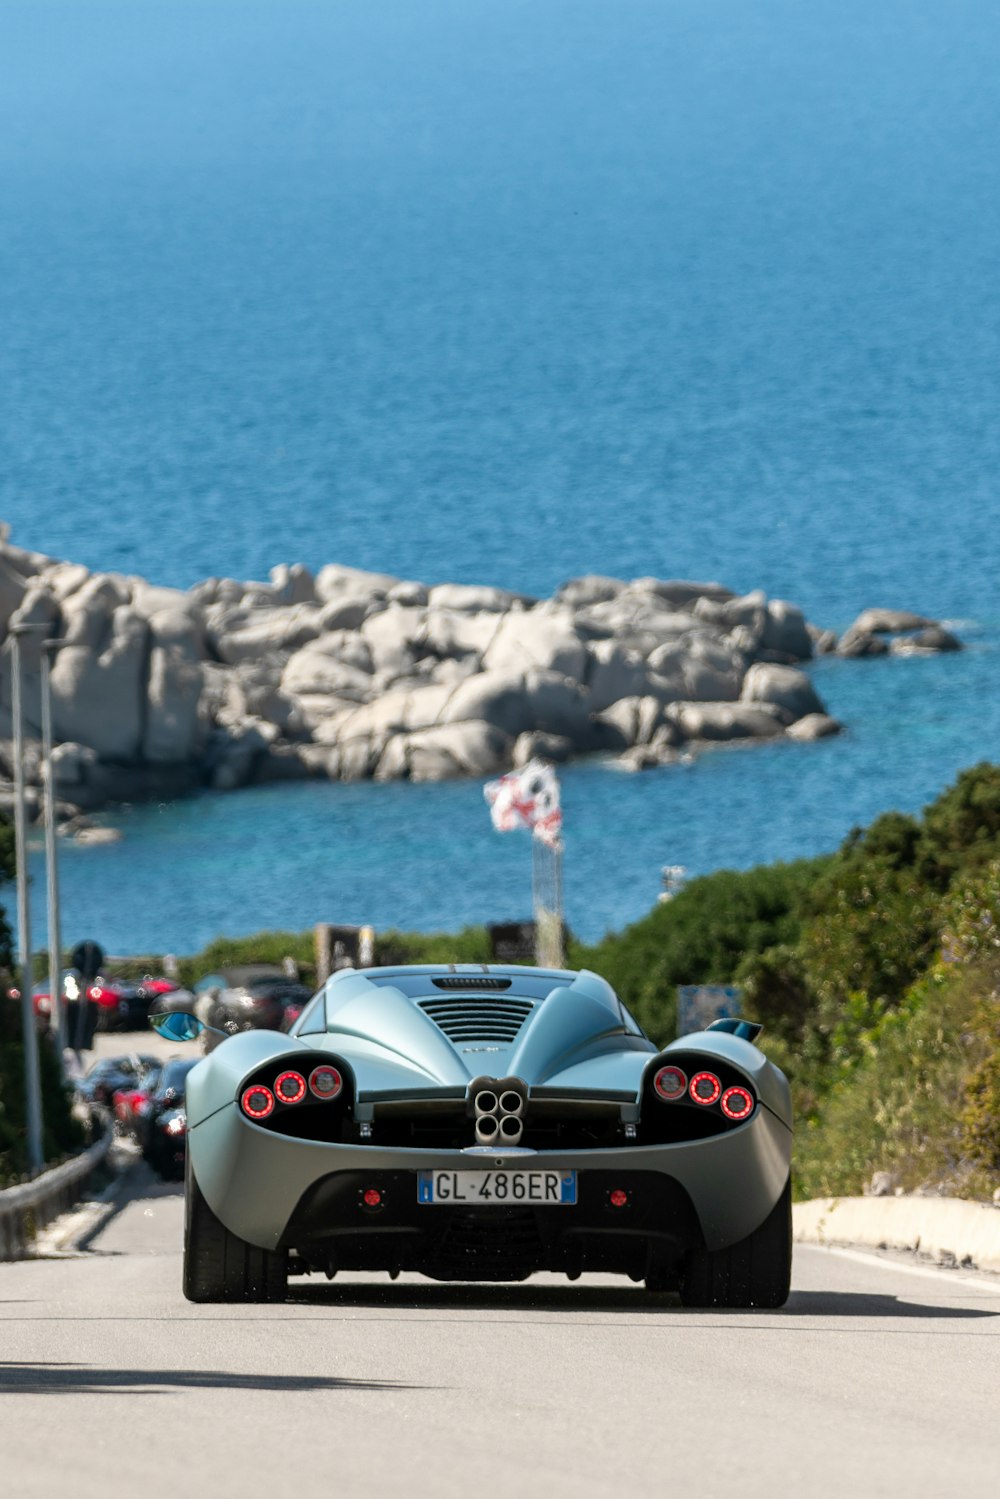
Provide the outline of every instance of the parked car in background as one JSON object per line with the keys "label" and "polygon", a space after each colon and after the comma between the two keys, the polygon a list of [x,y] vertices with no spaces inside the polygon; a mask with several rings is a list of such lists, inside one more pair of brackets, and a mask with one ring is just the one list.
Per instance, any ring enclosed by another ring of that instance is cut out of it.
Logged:
{"label": "parked car in background", "polygon": [[[252,1030],[285,1031],[312,997],[312,991],[276,965],[246,965],[205,976],[194,987],[194,1013],[207,1025],[230,1036]],[[220,1043],[222,1037],[204,1032],[203,1047],[207,1053]]]}
{"label": "parked car in background", "polygon": [[143,977],[138,986],[141,996],[149,1003],[168,995],[178,992],[188,992],[182,990],[182,986],[175,980],[167,977],[147,974]]}
{"label": "parked car in background", "polygon": [[161,1064],[154,1064],[132,1082],[114,1093],[112,1097],[112,1107],[118,1129],[124,1135],[138,1138],[138,1125],[150,1108],[150,1101],[156,1089],[163,1069]]}
{"label": "parked car in background", "polygon": [[155,1172],[165,1179],[181,1179],[184,1174],[186,1154],[186,1128],[185,1087],[187,1076],[199,1060],[195,1058],[190,1060],[169,1060],[162,1068],[156,1085],[136,1122],[136,1132],[145,1158]]}
{"label": "parked car in background", "polygon": [[86,1102],[111,1107],[114,1094],[121,1089],[138,1086],[148,1070],[161,1065],[161,1059],[151,1056],[132,1053],[102,1058],[94,1062],[86,1074],[76,1085],[78,1095]]}
{"label": "parked car in background", "polygon": [[87,989],[87,995],[98,1007],[97,1029],[102,1032],[139,1030],[147,1027],[150,997],[143,993],[142,986],[132,981],[99,976]]}

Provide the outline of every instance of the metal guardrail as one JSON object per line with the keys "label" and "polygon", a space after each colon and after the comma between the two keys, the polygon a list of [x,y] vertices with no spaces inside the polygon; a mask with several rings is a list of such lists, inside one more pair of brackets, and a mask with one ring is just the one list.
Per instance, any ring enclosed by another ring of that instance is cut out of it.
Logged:
{"label": "metal guardrail", "polygon": [[80,1196],[86,1180],[107,1155],[114,1136],[113,1127],[109,1120],[102,1139],[77,1156],[42,1174],[32,1181],[0,1191],[0,1262],[25,1258],[39,1230],[74,1205]]}

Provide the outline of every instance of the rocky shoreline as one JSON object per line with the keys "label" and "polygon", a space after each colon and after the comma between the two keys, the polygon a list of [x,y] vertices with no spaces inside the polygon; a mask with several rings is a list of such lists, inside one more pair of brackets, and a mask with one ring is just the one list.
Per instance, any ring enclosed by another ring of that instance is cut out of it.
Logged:
{"label": "rocky shoreline", "polygon": [[[490,586],[426,585],[330,563],[314,576],[301,565],[275,567],[267,584],[213,578],[184,591],[51,558],[0,542],[0,633],[22,623],[44,627],[21,637],[28,737],[38,735],[40,654],[43,640],[55,641],[51,676],[60,816],[73,828],[82,814],[113,803],[306,777],[426,781],[495,774],[538,755],[557,762],[588,753],[614,754],[627,770],[662,765],[707,742],[815,738],[838,732],[802,665],[820,654],[860,657],[954,651],[961,643],[932,619],[900,611],[869,609],[840,638],[809,623],[796,605],[755,592],[741,597],[719,584],[591,576],[573,579],[544,601]],[[0,669],[0,803],[11,801],[11,659],[5,651]],[[38,802],[39,755],[32,746],[27,766],[33,810]]]}

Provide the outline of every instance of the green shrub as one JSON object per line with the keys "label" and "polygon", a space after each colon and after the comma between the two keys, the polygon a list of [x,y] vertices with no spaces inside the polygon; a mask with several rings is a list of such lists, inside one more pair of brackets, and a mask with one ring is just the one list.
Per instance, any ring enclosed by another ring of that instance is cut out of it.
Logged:
{"label": "green shrub", "polygon": [[746,872],[723,871],[693,880],[670,901],[659,904],[646,918],[590,947],[573,944],[570,962],[593,969],[609,981],[649,1033],[659,1040],[671,1039],[676,1029],[676,986],[689,983],[729,983],[748,958],[779,946],[792,946],[798,938],[805,899],[826,859],[758,867]]}
{"label": "green shrub", "polygon": [[842,1060],[812,1110],[800,1105],[794,1164],[797,1192],[803,1197],[860,1193],[876,1169],[889,1171],[904,1190],[942,1181],[981,1194],[993,1188],[974,1171],[963,1123],[970,1074],[985,1061],[991,1043],[976,1022],[983,1001],[981,974],[937,966],[912,989],[898,1009],[883,1016],[871,1030],[856,1038],[853,1058]]}
{"label": "green shrub", "polygon": [[[20,1001],[11,1000],[6,984],[0,986],[0,1187],[28,1173],[24,1058]],[[39,1063],[43,1125],[43,1155],[46,1163],[52,1164],[85,1145],[84,1130],[71,1111],[72,1093],[63,1085],[57,1056],[49,1040],[43,1037],[39,1041]]]}

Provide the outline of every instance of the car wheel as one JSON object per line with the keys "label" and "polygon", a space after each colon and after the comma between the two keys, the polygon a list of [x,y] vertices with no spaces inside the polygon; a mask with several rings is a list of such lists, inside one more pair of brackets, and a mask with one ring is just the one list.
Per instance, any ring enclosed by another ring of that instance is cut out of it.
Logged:
{"label": "car wheel", "polygon": [[792,1251],[791,1184],[789,1179],[778,1201],[762,1224],[745,1239],[728,1248],[716,1251],[693,1251],[685,1258],[679,1286],[682,1304],[693,1307],[775,1308],[783,1305],[789,1295]]}
{"label": "car wheel", "polygon": [[285,1254],[266,1251],[251,1245],[229,1232],[212,1211],[201,1192],[188,1157],[186,1173],[183,1293],[189,1301],[205,1303],[226,1302],[272,1303],[284,1301],[287,1287],[287,1258]]}

